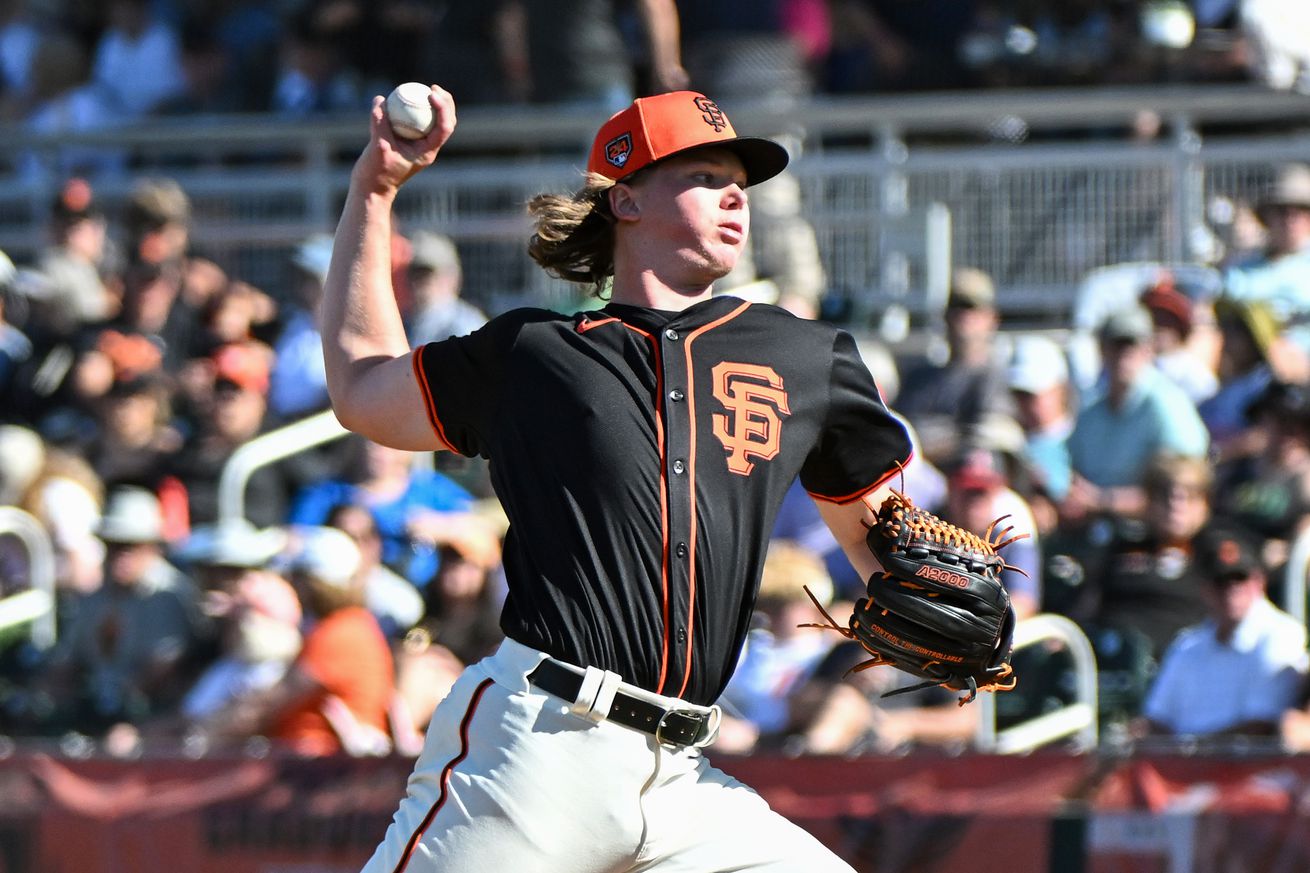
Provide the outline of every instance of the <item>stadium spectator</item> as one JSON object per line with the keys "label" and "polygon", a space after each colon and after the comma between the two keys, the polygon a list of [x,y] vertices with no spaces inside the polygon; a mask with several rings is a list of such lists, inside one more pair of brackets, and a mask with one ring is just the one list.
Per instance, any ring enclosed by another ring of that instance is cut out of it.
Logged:
{"label": "stadium spectator", "polygon": [[70,338],[81,326],[107,319],[119,303],[105,283],[101,271],[110,255],[107,237],[107,223],[88,182],[75,176],[63,184],[52,206],[50,228],[53,243],[41,253],[35,267],[44,281],[43,298],[31,317],[44,338]]}
{"label": "stadium spectator", "polygon": [[124,209],[124,227],[126,238],[126,257],[129,264],[145,264],[161,270],[177,267],[181,273],[181,286],[177,298],[194,314],[216,293],[227,285],[228,280],[224,271],[213,261],[196,255],[191,249],[192,202],[189,196],[176,180],[165,177],[143,177],[134,185]]}
{"label": "stadium spectator", "polygon": [[505,523],[502,512],[497,519],[472,514],[439,550],[440,564],[436,576],[424,587],[425,618],[407,634],[402,645],[397,666],[399,698],[403,700],[408,719],[419,732],[425,729],[434,709],[466,666],[492,654],[505,636],[498,623],[505,592],[501,570],[501,540]]}
{"label": "stadium spectator", "polygon": [[214,737],[236,739],[262,733],[278,745],[302,755],[361,754],[384,754],[390,749],[389,706],[395,692],[394,666],[390,649],[374,617],[363,605],[363,584],[358,572],[359,552],[347,534],[332,528],[313,527],[295,531],[288,558],[288,572],[311,624],[295,662],[276,684],[247,698],[208,721],[207,728]]}
{"label": "stadium spectator", "polygon": [[50,535],[55,559],[56,588],[59,592],[57,610],[61,618],[69,613],[64,607],[81,600],[81,596],[98,588],[103,580],[104,544],[96,535],[101,519],[104,502],[104,487],[88,463],[79,455],[48,445],[38,437],[35,443],[23,436],[19,445],[5,447],[10,451],[17,449],[18,458],[7,454],[8,459],[19,464],[25,487],[17,505],[39,521]]}
{"label": "stadium spectator", "polygon": [[1204,571],[1201,589],[1210,615],[1204,622],[1180,633],[1167,652],[1142,708],[1145,723],[1137,729],[1170,736],[1274,735],[1285,713],[1295,705],[1306,670],[1306,627],[1273,605],[1265,596],[1265,573],[1256,549],[1243,532],[1218,524],[1206,527],[1193,542],[1197,563]]}
{"label": "stadium spectator", "polygon": [[412,302],[406,325],[406,331],[411,344],[416,347],[423,344],[470,333],[487,322],[486,314],[459,296],[463,278],[459,255],[454,243],[449,237],[429,231],[418,231],[411,235],[411,255],[407,270]]}
{"label": "stadium spectator", "polygon": [[425,588],[426,617],[423,626],[434,642],[448,649],[464,664],[471,664],[492,653],[504,637],[499,625],[499,612],[504,599],[504,589],[500,579],[501,546],[495,531],[483,518],[471,514],[447,539],[440,551],[441,564],[435,576]]}
{"label": "stadium spectator", "polygon": [[1115,526],[1114,537],[1107,546],[1083,557],[1086,572],[1081,601],[1070,611],[1071,616],[1088,626],[1137,635],[1148,643],[1148,653],[1156,661],[1181,629],[1202,619],[1204,608],[1197,579],[1207,571],[1192,553],[1192,540],[1210,520],[1213,474],[1205,459],[1162,454],[1151,462],[1143,481],[1147,502],[1143,523],[1125,521]]}
{"label": "stadium spectator", "polygon": [[32,68],[42,35],[26,0],[3,0],[0,4],[0,119],[9,120],[14,119],[27,98],[31,88]]}
{"label": "stadium spectator", "polygon": [[328,398],[318,322],[318,307],[332,251],[332,238],[325,234],[315,234],[303,241],[294,252],[291,262],[294,286],[291,297],[281,309],[283,325],[274,345],[275,358],[269,395],[270,411],[276,420],[294,419],[327,408]]}
{"label": "stadium spectator", "polygon": [[[89,63],[87,52],[77,39],[66,33],[56,31],[45,36],[39,43],[32,63],[30,95],[24,118],[25,127],[33,133],[52,136],[104,130],[122,123],[122,118],[111,94],[99,85],[88,81]],[[126,154],[121,150],[103,146],[70,144],[26,153],[19,158],[19,170],[24,177],[58,179],[73,175],[93,176],[120,172],[126,165]]]}
{"label": "stadium spectator", "polygon": [[1074,425],[1075,389],[1071,382],[1065,352],[1055,341],[1039,335],[1024,335],[1015,340],[1007,374],[1007,381],[1016,407],[1016,418],[1024,432],[1023,457],[1034,479],[1033,487],[1048,500],[1058,504],[1068,492],[1072,475],[1067,444]]}
{"label": "stadium spectator", "polygon": [[1310,390],[1307,386],[1274,380],[1248,407],[1247,414],[1258,437],[1252,442],[1260,447],[1251,454],[1232,458],[1216,466],[1216,508],[1263,540],[1262,561],[1270,571],[1279,571],[1287,560],[1289,546],[1310,524]]}
{"label": "stadium spectator", "polygon": [[359,574],[363,577],[364,591],[364,604],[374,616],[388,638],[399,638],[422,619],[425,607],[424,599],[414,585],[382,563],[383,544],[375,518],[368,508],[360,504],[344,503],[332,508],[328,514],[325,524],[344,532],[354,541],[360,552]]}
{"label": "stadium spectator", "polygon": [[317,18],[317,10],[312,5],[292,17],[285,26],[279,46],[278,69],[272,89],[271,111],[286,117],[300,117],[349,108],[357,108],[365,102],[357,72],[347,66],[335,37]]}
{"label": "stadium spectator", "polygon": [[177,714],[186,722],[202,724],[250,696],[272,687],[283,678],[301,648],[302,607],[295,591],[287,581],[267,566],[279,551],[285,536],[279,529],[259,530],[240,521],[196,530],[191,539],[208,541],[191,551],[192,566],[209,577],[204,600],[205,612],[220,624],[220,649],[183,698]]}
{"label": "stadium spectator", "polygon": [[[211,359],[214,377],[212,397],[201,410],[196,430],[169,462],[167,472],[178,479],[186,492],[191,523],[199,525],[215,523],[219,519],[218,486],[223,469],[232,455],[240,446],[260,433],[266,418],[269,362],[261,350],[252,346],[233,345],[223,347]],[[245,504],[248,519],[262,527],[284,523],[287,517],[287,508],[297,480],[283,463],[260,467],[252,475],[246,487]]]}
{"label": "stadium spectator", "polygon": [[1142,482],[1148,464],[1155,455],[1170,452],[1191,457],[1205,457],[1209,437],[1192,401],[1152,365],[1153,326],[1149,314],[1140,306],[1112,313],[1100,327],[1099,336],[1104,374],[1097,393],[1078,413],[1068,444],[1073,475],[1070,490],[1061,506],[1062,522],[1076,524],[1096,514],[1140,516],[1146,503]]}
{"label": "stadium spectator", "polygon": [[40,363],[41,369],[65,356],[64,363],[57,370],[57,382],[27,399],[42,434],[51,443],[86,453],[100,433],[102,404],[115,382],[134,380],[146,374],[160,370],[163,360],[160,346],[149,337],[124,324],[121,329],[114,323],[88,327],[72,344],[56,346]]}
{"label": "stadium spectator", "polygon": [[1198,304],[1175,286],[1171,276],[1166,275],[1143,292],[1139,301],[1150,313],[1154,329],[1153,345],[1155,366],[1166,376],[1178,385],[1194,403],[1198,404],[1206,400],[1218,390],[1218,376],[1191,342]]}
{"label": "stadium spectator", "polygon": [[1264,392],[1274,377],[1275,371],[1272,363],[1277,353],[1279,325],[1269,305],[1264,302],[1222,298],[1214,303],[1214,313],[1221,340],[1218,368],[1219,386],[1216,393],[1197,407],[1210,436],[1216,458],[1222,460],[1250,454],[1254,449],[1247,411],[1253,401]]}
{"label": "stadium spectator", "polygon": [[1042,601],[1042,588],[1039,534],[1032,510],[1023,496],[1016,490],[1010,462],[998,452],[979,447],[968,447],[949,465],[947,499],[943,517],[963,529],[983,533],[991,530],[994,543],[1020,536],[1002,550],[1007,566],[1000,577],[1011,597],[1016,615],[1020,620],[1038,613]]}
{"label": "stadium spectator", "polygon": [[[610,0],[511,0],[522,12],[522,28],[516,45],[512,40],[504,46],[511,56],[526,59],[526,66],[510,66],[511,73],[520,73],[521,79],[510,83],[511,93],[530,94],[532,102],[596,108],[614,113],[632,101],[636,88],[631,49],[626,45],[617,17],[619,4]],[[651,62],[653,93],[686,88],[687,76],[682,66],[677,9],[673,0],[640,0],[636,4],[644,48]]]}
{"label": "stadium spectator", "polygon": [[106,549],[104,583],[95,590],[80,597],[40,680],[59,704],[52,726],[100,731],[117,722],[136,723],[176,705],[192,677],[193,660],[207,631],[194,585],[163,557],[162,519],[158,498],[143,489],[123,488],[110,494],[97,532]]}
{"label": "stadium spectator", "polygon": [[827,608],[835,595],[821,556],[801,545],[775,539],[768,548],[752,622],[737,668],[723,694],[724,721],[714,748],[724,752],[741,753],[778,743],[791,725],[790,696],[810,675],[839,639],[820,626],[822,621],[805,589]]}
{"label": "stadium spectator", "polygon": [[155,15],[149,0],[112,0],[107,4],[109,25],[96,44],[92,80],[109,95],[112,105],[123,119],[138,118],[154,111],[161,103],[182,91],[184,80],[178,36],[171,26]]}
{"label": "stadium spectator", "polygon": [[172,424],[171,401],[171,383],[161,371],[152,371],[130,378],[116,379],[100,403],[99,428],[96,440],[88,446],[87,458],[104,484],[111,489],[119,485],[134,485],[151,490],[157,489],[170,457],[182,447],[182,435]]}
{"label": "stadium spectator", "polygon": [[333,507],[347,503],[365,506],[374,514],[383,544],[382,560],[416,586],[424,586],[435,574],[438,564],[437,549],[456,528],[461,516],[472,507],[472,496],[444,475],[418,465],[415,454],[360,440],[354,443],[362,449],[362,458],[348,468],[351,472],[349,478],[333,478],[309,486],[296,495],[288,519],[293,524],[312,525],[325,524]]}
{"label": "stadium spectator", "polygon": [[1266,230],[1265,251],[1231,265],[1225,275],[1224,292],[1227,297],[1242,301],[1260,301],[1268,304],[1278,322],[1291,328],[1291,335],[1306,353],[1310,353],[1310,334],[1297,330],[1295,325],[1310,317],[1310,165],[1290,164],[1280,168],[1273,188],[1256,201],[1255,212]]}
{"label": "stadium spectator", "polygon": [[971,442],[978,429],[995,417],[1013,419],[1014,407],[1006,386],[1005,362],[1000,359],[996,341],[999,322],[993,280],[982,271],[964,267],[953,274],[945,314],[946,339],[949,357],[943,364],[928,360],[906,369],[896,401],[897,411],[915,427],[926,459],[940,466],[955,456],[961,445]]}

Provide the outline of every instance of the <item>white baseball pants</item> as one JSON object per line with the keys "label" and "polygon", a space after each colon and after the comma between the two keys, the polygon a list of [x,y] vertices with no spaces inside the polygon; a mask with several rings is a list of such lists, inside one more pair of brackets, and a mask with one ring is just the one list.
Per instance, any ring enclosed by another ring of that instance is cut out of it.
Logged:
{"label": "white baseball pants", "polygon": [[572,713],[571,704],[532,687],[526,677],[545,655],[508,639],[493,656],[467,668],[433,716],[424,747],[387,834],[364,869],[364,873],[602,873],[747,871],[853,873],[852,869],[807,832],[772,811],[753,790],[711,766],[697,748],[671,749],[650,735],[606,720],[594,721]]}

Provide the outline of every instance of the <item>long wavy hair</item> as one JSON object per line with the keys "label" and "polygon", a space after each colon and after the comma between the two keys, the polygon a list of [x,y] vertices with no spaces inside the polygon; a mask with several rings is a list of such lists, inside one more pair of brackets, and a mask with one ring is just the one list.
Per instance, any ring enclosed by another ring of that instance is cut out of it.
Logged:
{"label": "long wavy hair", "polygon": [[533,197],[528,204],[528,211],[535,223],[535,230],[528,243],[528,251],[533,260],[549,273],[562,279],[591,286],[595,296],[602,296],[607,282],[614,272],[615,220],[609,205],[608,193],[615,183],[601,174],[588,173],[582,188],[570,195],[544,193]]}

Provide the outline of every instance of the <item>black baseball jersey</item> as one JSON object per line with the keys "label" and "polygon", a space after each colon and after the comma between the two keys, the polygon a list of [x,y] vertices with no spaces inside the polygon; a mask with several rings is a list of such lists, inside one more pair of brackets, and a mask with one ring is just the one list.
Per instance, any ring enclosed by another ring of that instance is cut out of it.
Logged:
{"label": "black baseball jersey", "polygon": [[509,637],[571,663],[605,668],[646,689],[707,705],[716,700],[734,669],[752,611],[773,520],[790,484],[797,476],[814,497],[845,504],[884,483],[911,454],[907,432],[886,408],[850,334],[825,324],[796,318],[780,308],[719,296],[676,313],[610,303],[605,309],[568,316],[530,308],[506,313],[470,335],[423,346],[414,353],[415,370],[434,430],[457,453],[488,457],[493,485],[510,521],[503,554],[509,589],[501,626]]}

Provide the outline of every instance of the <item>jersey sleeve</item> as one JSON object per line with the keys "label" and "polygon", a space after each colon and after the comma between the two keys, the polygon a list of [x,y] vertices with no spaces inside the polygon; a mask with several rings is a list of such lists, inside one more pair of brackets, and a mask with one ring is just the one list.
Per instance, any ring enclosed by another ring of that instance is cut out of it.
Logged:
{"label": "jersey sleeve", "polygon": [[848,503],[877,488],[910,460],[911,443],[905,427],[884,404],[879,390],[859,354],[853,337],[846,331],[837,331],[834,341],[828,388],[828,403],[822,432],[800,471],[801,483],[813,497],[835,503]]}
{"label": "jersey sleeve", "polygon": [[502,316],[470,334],[422,345],[412,353],[414,371],[423,399],[426,414],[438,438],[451,450],[466,456],[487,455],[491,423],[499,400],[506,359],[511,350],[518,321]]}

